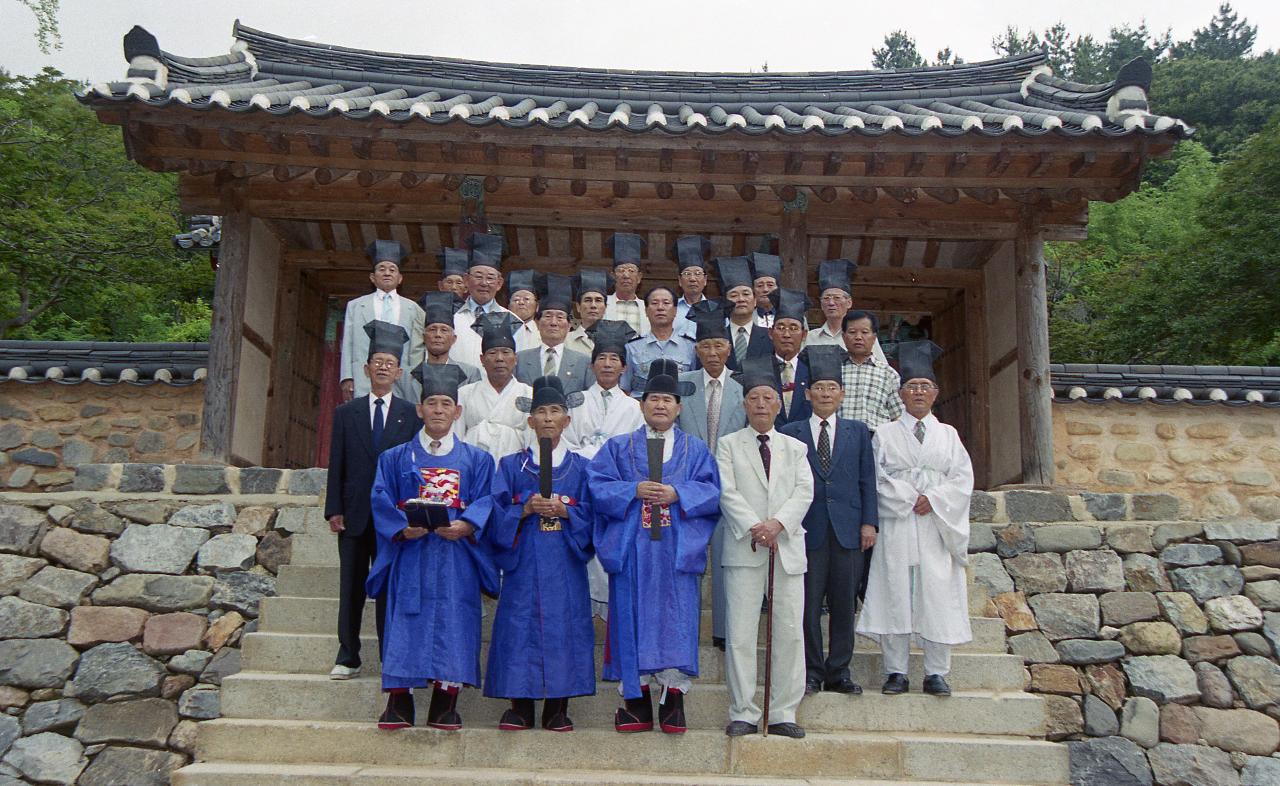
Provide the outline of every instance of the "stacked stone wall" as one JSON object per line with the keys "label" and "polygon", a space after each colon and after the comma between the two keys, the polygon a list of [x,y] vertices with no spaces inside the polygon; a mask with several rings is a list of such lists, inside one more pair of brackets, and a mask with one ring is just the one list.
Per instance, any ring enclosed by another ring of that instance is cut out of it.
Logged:
{"label": "stacked stone wall", "polygon": [[1054,405],[1054,450],[1058,483],[1109,493],[1151,488],[1174,494],[1188,502],[1183,514],[1191,518],[1213,519],[1247,517],[1273,521],[1280,517],[1280,408],[1215,404],[1110,402],[1106,403],[1059,403]]}
{"label": "stacked stone wall", "polygon": [[37,383],[6,382],[0,388],[0,486],[14,491],[59,490],[69,488],[78,466],[95,463],[148,462],[171,464],[197,461],[204,392],[203,382],[179,387],[166,384],[64,384],[50,381]]}
{"label": "stacked stone wall", "polygon": [[1246,520],[1178,521],[1179,499],[1163,494],[1085,494],[1078,497],[1028,491],[975,495],[970,552],[975,605],[985,603],[985,613],[1005,620],[1009,651],[1024,658],[1028,690],[1045,696],[1049,738],[1070,744],[1072,783],[1078,786],[1145,784],[1200,786],[1259,786],[1280,784],[1280,586],[1280,523]]}

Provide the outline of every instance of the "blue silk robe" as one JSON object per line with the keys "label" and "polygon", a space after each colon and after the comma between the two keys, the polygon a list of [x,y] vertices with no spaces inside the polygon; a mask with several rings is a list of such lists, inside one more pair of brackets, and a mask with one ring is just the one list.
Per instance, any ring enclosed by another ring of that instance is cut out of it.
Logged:
{"label": "blue silk robe", "polygon": [[592,461],[588,472],[596,516],[594,542],[600,561],[610,578],[610,609],[604,679],[622,681],[625,698],[640,697],[639,676],[674,668],[697,677],[700,615],[700,575],[705,571],[707,546],[718,520],[720,483],[717,465],[704,443],[673,427],[669,433],[674,440],[672,458],[663,466],[663,482],[676,488],[679,500],[669,508],[670,526],[662,527],[660,540],[651,540],[649,529],[642,527],[643,504],[636,497],[636,484],[649,478],[645,427],[608,440]]}
{"label": "blue silk robe", "polygon": [[[491,488],[495,463],[488,454],[457,439],[448,455],[431,456],[418,437],[381,453],[371,496],[373,518],[377,533],[377,554],[365,587],[370,598],[385,591],[387,596],[382,662],[384,689],[421,687],[434,680],[480,685],[481,593],[497,594],[497,572],[484,548],[479,544],[492,512]],[[429,467],[458,470],[460,507],[448,508],[449,520],[464,519],[477,528],[473,538],[451,542],[433,533],[413,541],[395,538],[408,524],[397,503],[419,496],[421,469]]]}
{"label": "blue silk robe", "polygon": [[485,540],[503,574],[502,590],[496,613],[485,674],[484,695],[499,698],[564,698],[591,694],[595,692],[594,629],[586,566],[592,555],[592,511],[585,458],[569,451],[552,473],[552,490],[566,504],[568,519],[559,519],[560,531],[542,531],[538,514],[520,518],[524,504],[540,491],[539,466],[528,448],[500,459],[493,486],[494,513]]}

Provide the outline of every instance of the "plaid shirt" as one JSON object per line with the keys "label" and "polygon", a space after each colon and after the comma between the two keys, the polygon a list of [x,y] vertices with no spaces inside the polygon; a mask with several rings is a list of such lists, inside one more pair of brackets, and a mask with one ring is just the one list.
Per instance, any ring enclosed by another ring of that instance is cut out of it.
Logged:
{"label": "plaid shirt", "polygon": [[861,365],[848,358],[843,364],[842,371],[844,398],[838,413],[838,417],[860,420],[873,430],[884,423],[894,420],[905,411],[899,394],[900,380],[898,373],[882,361],[878,361],[874,355]]}

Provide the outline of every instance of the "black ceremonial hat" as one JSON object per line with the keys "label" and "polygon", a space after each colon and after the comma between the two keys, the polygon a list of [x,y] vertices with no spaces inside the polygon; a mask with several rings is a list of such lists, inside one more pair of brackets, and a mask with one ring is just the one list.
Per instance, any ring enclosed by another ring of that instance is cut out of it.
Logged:
{"label": "black ceremonial hat", "polygon": [[741,384],[744,397],[750,390],[760,386],[767,386],[780,393],[782,388],[779,369],[773,357],[769,356],[748,357],[744,362],[742,369],[732,374],[733,379]]}
{"label": "black ceremonial hat", "polygon": [[846,293],[852,295],[852,283],[856,274],[857,267],[856,263],[848,259],[837,259],[820,262],[818,273],[819,293],[824,292],[828,289],[835,288],[841,289]]}
{"label": "black ceremonial hat", "polygon": [[536,297],[539,293],[539,274],[533,269],[510,270],[506,275],[506,285],[509,297],[520,291],[527,291],[533,293]]}
{"label": "black ceremonial hat", "polygon": [[681,273],[688,267],[697,267],[706,270],[705,256],[710,247],[710,242],[705,237],[698,235],[684,235],[677,238],[674,245],[674,250],[678,269]]}
{"label": "black ceremonial hat", "polygon": [[407,332],[401,325],[373,319],[362,327],[369,338],[369,349],[368,356],[370,360],[375,353],[382,353],[392,355],[399,359],[402,353],[404,344],[410,340]]}
{"label": "black ceremonial hat", "polygon": [[579,301],[586,292],[595,292],[607,297],[614,286],[612,273],[606,271],[590,269],[581,269],[574,276],[575,299]]}
{"label": "black ceremonial hat", "polygon": [[731,290],[740,286],[752,287],[754,279],[749,258],[744,256],[718,258],[716,261],[721,293],[726,295]]}
{"label": "black ceremonial hat", "polygon": [[446,247],[437,252],[437,258],[440,263],[443,276],[457,275],[465,276],[468,269],[468,254],[464,249]]}
{"label": "black ceremonial hat", "polygon": [[774,315],[775,321],[788,318],[797,320],[807,328],[806,312],[811,304],[806,292],[781,287],[770,292],[769,297]]}
{"label": "black ceremonial hat", "polygon": [[454,315],[463,302],[454,292],[435,291],[427,292],[420,297],[419,304],[425,312],[424,327],[437,323],[446,324],[452,327],[454,323]]}
{"label": "black ceremonial hat", "polygon": [[928,340],[899,342],[896,347],[899,364],[899,372],[902,383],[906,384],[909,380],[918,378],[927,379],[936,383],[937,381],[933,363],[943,352],[942,348]]}
{"label": "black ceremonial hat", "polygon": [[392,240],[376,240],[366,246],[366,253],[370,260],[371,264],[375,268],[380,262],[389,261],[400,267],[407,256],[405,249],[399,242]]}
{"label": "black ceremonial hat", "polygon": [[691,382],[679,380],[679,366],[675,361],[668,358],[660,358],[653,361],[650,365],[643,396],[657,393],[673,395],[678,398],[693,395],[696,391],[696,386]]}
{"label": "black ceremonial hat", "polygon": [[573,281],[571,277],[559,274],[549,274],[541,275],[539,283],[540,287],[538,292],[539,302],[539,316],[546,310],[561,310],[567,315],[572,316],[573,292]]}
{"label": "black ceremonial hat", "polygon": [[801,352],[801,356],[807,366],[810,384],[820,381],[831,381],[835,382],[843,387],[842,365],[848,354],[843,348],[833,345],[815,345],[804,348]]}
{"label": "black ceremonial hat", "polygon": [[480,315],[473,324],[471,328],[480,334],[482,353],[491,349],[504,347],[516,350],[514,331],[518,321],[510,312],[493,312]]}
{"label": "black ceremonial hat", "polygon": [[584,397],[582,393],[578,391],[566,394],[561,379],[555,376],[544,376],[536,379],[532,385],[532,397],[517,397],[515,403],[517,408],[522,412],[529,413],[543,406],[558,405],[567,410],[578,407],[582,404]]}
{"label": "black ceremonial hat", "polygon": [[464,383],[466,374],[460,367],[452,363],[434,364],[423,362],[414,369],[412,374],[419,382],[421,386],[421,400],[437,395],[445,395],[457,402],[459,387]]}
{"label": "black ceremonial hat", "polygon": [[612,253],[614,267],[623,264],[630,263],[640,265],[645,247],[647,243],[645,239],[638,234],[630,233],[615,233],[607,241]]}
{"label": "black ceremonial hat", "polygon": [[609,352],[617,354],[625,365],[626,359],[626,345],[639,336],[627,321],[602,319],[596,322],[588,331],[594,343],[591,359],[593,363],[601,353]]}
{"label": "black ceremonial hat", "polygon": [[751,252],[750,261],[753,281],[758,278],[769,277],[780,283],[782,270],[782,261],[780,256],[761,252]]}
{"label": "black ceremonial hat", "polygon": [[732,311],[732,304],[727,305],[719,301],[705,298],[689,308],[686,318],[696,325],[695,341],[699,342],[705,339],[721,339],[730,340],[730,334],[726,322],[727,314]]}
{"label": "black ceremonial hat", "polygon": [[485,266],[501,269],[501,264],[505,242],[501,235],[486,233],[476,233],[470,236],[469,244],[471,252],[468,267]]}

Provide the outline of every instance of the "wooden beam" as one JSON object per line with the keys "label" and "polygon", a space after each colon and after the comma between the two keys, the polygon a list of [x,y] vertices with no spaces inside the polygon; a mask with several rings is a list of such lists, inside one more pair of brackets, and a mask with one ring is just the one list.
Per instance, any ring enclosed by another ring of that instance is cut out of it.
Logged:
{"label": "wooden beam", "polygon": [[988,488],[990,483],[991,445],[989,419],[989,407],[990,391],[989,378],[986,374],[988,358],[986,314],[985,283],[982,279],[977,279],[972,286],[964,287],[964,322],[966,333],[966,352],[968,363],[968,381],[971,399],[969,413],[970,421],[969,450],[981,458],[974,463],[975,485],[980,488]]}
{"label": "wooden beam", "polygon": [[705,174],[714,172],[717,156],[716,151],[712,150],[704,150],[701,155],[701,159],[699,167],[699,171]]}
{"label": "wooden beam", "polygon": [[955,188],[924,188],[923,191],[929,196],[941,202],[948,204],[953,204],[959,200],[959,190]]}
{"label": "wooden beam", "polygon": [[756,200],[756,187],[750,184],[741,184],[736,189],[742,201],[749,202]]}
{"label": "wooden beam", "polygon": [[743,154],[743,174],[749,177],[755,175],[758,170],[760,159],[760,153],[754,152],[747,152]]}
{"label": "wooden beam", "polygon": [[309,167],[293,166],[289,166],[281,164],[273,167],[273,176],[279,182],[287,182],[295,179],[311,171]]}
{"label": "wooden beam", "polygon": [[316,132],[303,134],[308,149],[312,155],[320,157],[327,157],[329,154],[329,138],[322,133]]}
{"label": "wooden beam", "polygon": [[228,150],[237,151],[241,151],[245,150],[246,139],[244,134],[229,128],[224,127],[218,130],[217,134],[220,144]]}
{"label": "wooden beam", "polygon": [[395,143],[395,148],[397,152],[397,158],[402,161],[409,162],[413,162],[417,160],[417,149],[415,143],[410,140],[397,140]]}
{"label": "wooden beam", "polygon": [[784,172],[788,175],[795,175],[801,172],[803,165],[803,155],[797,152],[790,152],[786,154],[784,166]]}
{"label": "wooden beam", "polygon": [[291,417],[305,414],[290,412],[294,373],[295,343],[298,339],[302,282],[303,270],[282,265],[279,273],[273,336],[279,349],[271,355],[270,382],[268,386],[263,461],[264,466],[285,466]]}
{"label": "wooden beam", "polygon": [[1006,149],[1000,149],[992,158],[988,165],[987,172],[989,176],[1001,175],[1007,170],[1013,159],[1012,153]]}
{"label": "wooden beam", "polygon": [[960,174],[967,167],[969,160],[969,156],[967,152],[960,152],[952,153],[947,164],[946,173],[948,177],[954,177]]}
{"label": "wooden beam", "polygon": [[838,152],[830,152],[827,156],[824,162],[823,169],[824,176],[831,176],[838,175],[842,167],[843,161],[843,154]]}
{"label": "wooden beam", "polygon": [[387,178],[389,173],[381,171],[362,170],[357,175],[357,182],[363,187],[368,188]]}
{"label": "wooden beam", "polygon": [[700,198],[705,201],[709,201],[715,198],[716,190],[715,186],[710,183],[703,183],[697,187],[697,192]]}
{"label": "wooden beam", "polygon": [[1094,166],[1097,160],[1097,154],[1093,152],[1086,152],[1078,155],[1074,158],[1068,168],[1069,174],[1073,177],[1078,177],[1082,175]]}
{"label": "wooden beam", "polygon": [[903,204],[908,205],[916,202],[919,198],[919,190],[914,188],[892,187],[888,187],[883,190],[892,197]]}
{"label": "wooden beam", "polygon": [[413,172],[406,172],[401,175],[400,180],[401,185],[407,189],[411,189],[415,188],[426,180],[426,177]]}
{"label": "wooden beam", "polygon": [[829,203],[834,202],[838,196],[838,192],[834,187],[828,186],[822,186],[811,190],[822,202]]}
{"label": "wooden beam", "polygon": [[490,175],[483,178],[483,188],[486,193],[495,193],[501,186],[502,182],[502,178],[494,175]]}
{"label": "wooden beam", "polygon": [[1045,174],[1049,171],[1053,158],[1049,153],[1040,153],[1032,158],[1032,163],[1027,176],[1030,178],[1037,178]]}
{"label": "wooden beam", "polygon": [[1000,246],[1000,241],[989,240],[985,241],[973,241],[961,243],[952,260],[952,267],[958,269],[980,269],[986,264]]}
{"label": "wooden beam", "polygon": [[630,191],[630,185],[627,181],[624,180],[620,181],[614,181],[612,185],[614,196],[619,198],[623,198],[627,197]]}
{"label": "wooden beam", "polygon": [[1043,240],[1035,213],[1032,209],[1026,209],[1019,224],[1014,247],[1018,372],[1018,388],[1021,458],[1024,484],[1052,485],[1054,481],[1053,434],[1049,369],[1049,343],[1046,274],[1043,253]]}
{"label": "wooden beam", "polygon": [[225,463],[230,460],[234,423],[249,267],[250,237],[252,219],[239,194],[233,191],[223,212],[222,237],[215,283],[207,376],[204,385],[204,401],[201,428],[201,455],[205,458]]}
{"label": "wooden beam", "polygon": [[939,241],[935,239],[928,239],[926,243],[922,259],[922,263],[923,267],[928,268],[936,267],[941,245]]}
{"label": "wooden beam", "polygon": [[876,239],[872,237],[864,237],[860,239],[857,262],[860,274],[869,266],[873,255]]}
{"label": "wooden beam", "polygon": [[926,154],[919,152],[911,153],[904,170],[904,175],[908,177],[913,177],[917,175],[922,171],[927,160]]}
{"label": "wooden beam", "polygon": [[904,266],[906,247],[908,242],[906,238],[894,238],[891,243],[889,262],[890,267],[900,268]]}
{"label": "wooden beam", "polygon": [[885,153],[876,152],[864,154],[864,171],[866,176],[875,176],[882,175],[886,168],[887,156]]}
{"label": "wooden beam", "polygon": [[350,146],[353,154],[358,158],[364,160],[368,160],[372,158],[372,141],[367,137],[358,137],[350,140]]}
{"label": "wooden beam", "polygon": [[878,190],[876,187],[853,187],[850,190],[855,199],[867,204],[872,204],[878,199]]}
{"label": "wooden beam", "polygon": [[783,265],[782,281],[778,285],[804,292],[808,290],[808,264],[809,242],[806,210],[784,210],[778,235],[779,241],[779,255],[782,259]]}

